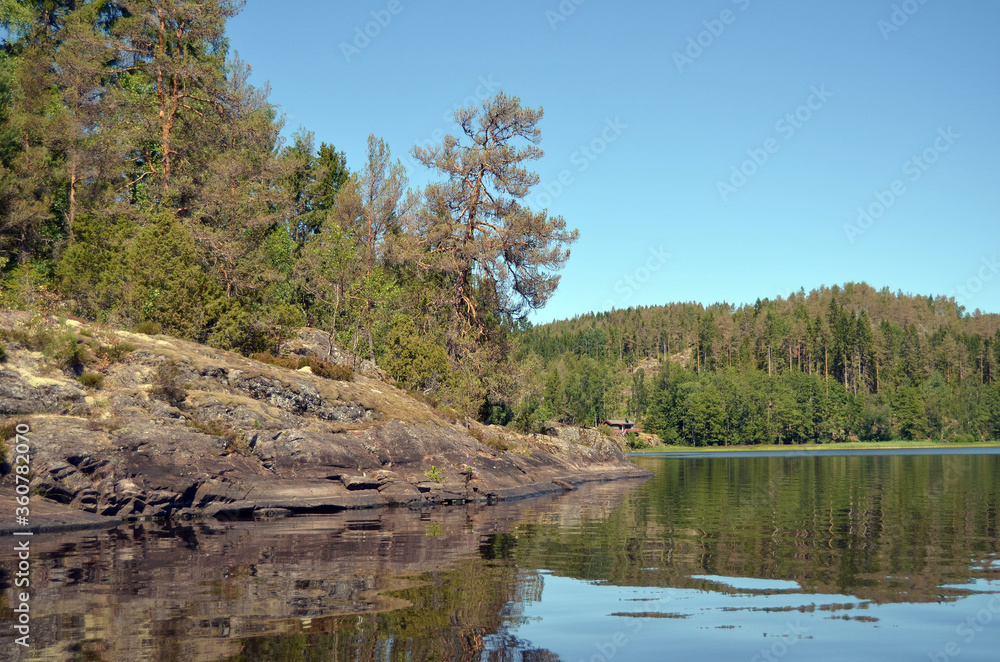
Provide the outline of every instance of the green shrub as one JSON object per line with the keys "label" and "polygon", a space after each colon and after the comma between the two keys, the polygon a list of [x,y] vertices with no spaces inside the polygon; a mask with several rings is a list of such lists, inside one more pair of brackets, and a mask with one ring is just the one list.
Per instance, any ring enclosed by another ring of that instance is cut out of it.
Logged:
{"label": "green shrub", "polygon": [[313,373],[330,380],[341,381],[353,381],[354,375],[353,369],[347,366],[332,363],[313,358],[309,360],[309,365]]}
{"label": "green shrub", "polygon": [[298,370],[304,367],[309,367],[312,373],[324,378],[339,381],[352,381],[354,373],[350,367],[335,364],[313,357],[278,357],[266,352],[253,354],[250,358],[257,361],[293,370]]}
{"label": "green shrub", "polygon": [[187,392],[180,383],[179,368],[175,361],[169,360],[159,366],[153,381],[153,388],[151,392],[153,397],[167,402],[173,406],[177,406],[184,402],[187,396]]}
{"label": "green shrub", "polygon": [[104,375],[98,372],[88,371],[81,374],[77,379],[84,387],[94,389],[99,389],[103,388],[104,379]]}
{"label": "green shrub", "polygon": [[27,350],[39,352],[47,349],[53,342],[55,337],[52,331],[39,317],[26,324],[17,326],[13,329],[0,331],[0,336],[7,340],[14,342]]}
{"label": "green shrub", "polygon": [[114,342],[110,345],[100,345],[93,351],[97,357],[110,363],[115,363],[119,362],[129,353],[135,350],[137,346],[122,342]]}
{"label": "green shrub", "polygon": [[7,357],[7,353],[5,345],[1,342],[0,343],[0,362],[6,361]]}
{"label": "green shrub", "polygon": [[249,454],[250,450],[242,436],[237,430],[233,428],[226,421],[217,418],[205,421],[201,420],[193,420],[188,423],[188,426],[210,435],[222,437],[226,440],[224,453],[239,453],[245,455]]}
{"label": "green shrub", "polygon": [[156,335],[162,333],[162,326],[160,323],[152,321],[145,321],[138,324],[133,330],[137,333],[148,335]]}
{"label": "green shrub", "polygon": [[78,375],[82,373],[86,363],[92,359],[92,357],[86,345],[78,339],[72,331],[68,331],[56,344],[55,359],[61,367],[71,371]]}
{"label": "green shrub", "polygon": [[14,439],[17,432],[17,426],[23,424],[27,424],[29,420],[22,418],[8,418],[0,423],[0,463],[7,461],[6,455],[12,444],[7,443]]}
{"label": "green shrub", "polygon": [[439,468],[433,465],[428,469],[422,467],[425,477],[429,480],[436,482],[441,482],[444,480],[444,476]]}
{"label": "green shrub", "polygon": [[468,431],[469,436],[473,437],[482,444],[498,452],[505,452],[511,449],[511,445],[504,441],[502,437],[498,435],[486,434],[478,429],[471,427]]}
{"label": "green shrub", "polygon": [[638,432],[630,431],[625,434],[625,443],[628,448],[632,450],[638,450],[646,448],[647,444],[639,437]]}

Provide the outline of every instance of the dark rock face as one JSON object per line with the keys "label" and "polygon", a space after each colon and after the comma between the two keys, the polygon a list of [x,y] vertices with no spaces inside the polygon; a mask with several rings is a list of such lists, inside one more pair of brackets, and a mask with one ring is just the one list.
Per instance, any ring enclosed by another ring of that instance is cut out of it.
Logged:
{"label": "dark rock face", "polygon": [[[33,486],[51,509],[63,509],[64,520],[79,512],[82,526],[91,526],[95,515],[114,521],[123,518],[272,516],[381,506],[494,501],[562,491],[582,482],[644,476],[645,472],[630,463],[616,443],[592,431],[567,430],[554,437],[518,437],[505,430],[466,423],[479,431],[476,436],[501,436],[512,450],[499,452],[475,439],[464,425],[447,423],[432,410],[389,385],[357,374],[354,382],[333,382],[305,372],[274,367],[184,341],[126,334],[138,349],[107,369],[104,389],[85,393],[70,376],[48,369],[44,378],[34,376],[44,368],[41,356],[10,346],[8,363],[0,369],[0,411],[23,416],[31,428]],[[158,399],[152,386],[158,368],[167,360],[175,363],[185,398],[176,407]],[[13,474],[0,477],[0,493],[13,492]],[[32,525],[45,526],[37,517]]]}

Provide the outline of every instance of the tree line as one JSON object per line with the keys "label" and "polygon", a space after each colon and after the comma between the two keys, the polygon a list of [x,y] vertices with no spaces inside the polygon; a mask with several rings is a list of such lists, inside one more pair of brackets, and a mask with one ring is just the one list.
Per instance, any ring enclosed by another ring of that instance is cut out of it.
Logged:
{"label": "tree line", "polygon": [[585,424],[627,414],[668,443],[710,445],[892,439],[984,439],[1000,437],[1000,316],[967,311],[952,298],[903,294],[857,282],[757,301],[751,305],[681,303],[584,315],[523,331],[518,338],[522,361],[535,363],[540,372],[532,398],[533,416]]}
{"label": "tree line", "polygon": [[231,53],[224,26],[242,7],[234,0],[1,0],[0,5],[0,303],[7,307],[50,306],[119,326],[153,325],[168,334],[246,353],[276,351],[297,326],[309,325],[326,330],[355,354],[377,360],[404,388],[419,390],[467,414],[485,416],[516,401],[517,367],[509,358],[510,335],[529,310],[541,307],[553,292],[576,235],[562,218],[531,210],[522,202],[539,178],[526,166],[541,156],[539,122],[544,114],[503,93],[454,115],[459,130],[436,146],[413,148],[412,155],[438,179],[423,190],[411,191],[405,169],[383,140],[370,135],[365,163],[350,170],[344,154],[303,127],[284,141],[283,120],[265,89],[250,84],[250,66]]}

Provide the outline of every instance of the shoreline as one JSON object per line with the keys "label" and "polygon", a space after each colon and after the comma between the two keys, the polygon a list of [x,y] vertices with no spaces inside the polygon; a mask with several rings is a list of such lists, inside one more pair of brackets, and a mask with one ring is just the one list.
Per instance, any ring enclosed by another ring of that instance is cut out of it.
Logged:
{"label": "shoreline", "polygon": [[888,441],[890,442],[853,442],[799,445],[782,445],[772,444],[748,446],[744,445],[704,447],[686,446],[664,446],[638,451],[628,451],[627,456],[631,458],[650,456],[666,457],[674,455],[693,456],[708,456],[721,454],[740,455],[770,455],[779,454],[783,456],[837,454],[892,454],[898,451],[905,451],[898,454],[918,454],[922,452],[937,454],[958,451],[965,453],[970,451],[981,450],[992,453],[1000,453],[1000,441],[992,441],[969,444],[957,444],[945,442],[922,441],[914,442]]}
{"label": "shoreline", "polygon": [[[356,505],[292,508],[260,508],[255,504],[248,504],[244,507],[237,503],[227,504],[230,508],[217,510],[213,512],[188,510],[180,514],[163,517],[138,517],[106,516],[82,510],[36,495],[32,502],[32,521],[44,520],[44,522],[27,526],[15,526],[6,522],[0,523],[0,536],[10,536],[16,531],[30,532],[34,535],[112,528],[123,525],[132,525],[144,522],[239,521],[263,521],[315,515],[337,514],[348,511],[375,510],[398,508],[418,509],[430,506],[494,505],[499,503],[523,500],[558,493],[576,491],[580,485],[649,478],[653,474],[633,464],[633,470],[626,469],[609,476],[593,476],[579,475],[552,482],[523,485],[516,489],[501,490],[506,494],[477,495],[464,498],[449,495],[438,498],[433,496],[419,502],[404,503],[368,502]],[[0,500],[13,501],[13,489],[0,488]]]}

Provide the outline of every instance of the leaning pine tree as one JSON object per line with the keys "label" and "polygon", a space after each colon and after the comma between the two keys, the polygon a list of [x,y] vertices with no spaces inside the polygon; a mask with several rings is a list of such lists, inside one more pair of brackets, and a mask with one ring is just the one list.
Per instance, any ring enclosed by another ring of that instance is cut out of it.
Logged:
{"label": "leaning pine tree", "polygon": [[[501,93],[477,106],[456,111],[455,118],[465,137],[446,136],[442,145],[428,148],[415,147],[412,154],[419,162],[445,176],[445,180],[426,187],[426,209],[418,217],[414,234],[420,245],[413,255],[422,268],[445,273],[452,286],[452,299],[457,323],[474,337],[485,337],[496,320],[518,318],[529,310],[541,308],[557,288],[559,271],[570,256],[566,247],[577,239],[578,231],[568,231],[562,216],[549,217],[547,211],[534,212],[521,202],[540,178],[524,167],[524,162],[541,158],[539,121],[544,110],[521,107],[520,99]],[[457,346],[450,347],[453,356]]]}
{"label": "leaning pine tree", "polygon": [[525,162],[541,158],[539,122],[543,115],[542,109],[523,108],[518,98],[501,93],[477,106],[456,111],[455,119],[464,135],[446,137],[440,146],[413,149],[413,157],[445,178],[425,188],[425,206],[414,218],[404,240],[411,245],[406,257],[444,286],[451,313],[445,326],[447,352],[460,377],[467,398],[465,408],[477,401],[481,420],[503,423],[510,419],[510,407],[522,398],[508,343],[509,331],[529,310],[541,308],[553,294],[559,281],[558,273],[569,257],[568,245],[578,239],[577,231],[567,231],[563,217],[549,217],[547,211],[532,211],[522,202],[539,180],[538,175],[525,168]]}

